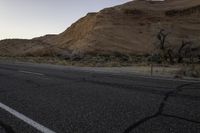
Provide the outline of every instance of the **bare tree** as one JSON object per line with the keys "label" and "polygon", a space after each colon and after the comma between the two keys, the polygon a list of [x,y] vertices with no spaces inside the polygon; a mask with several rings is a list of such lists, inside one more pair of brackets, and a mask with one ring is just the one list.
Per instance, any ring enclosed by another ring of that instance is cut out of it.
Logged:
{"label": "bare tree", "polygon": [[163,29],[162,29],[158,32],[157,36],[158,42],[159,40],[158,46],[159,44],[159,49],[161,53],[160,52],[162,60],[167,61],[169,56],[170,60],[171,62],[172,57],[173,56],[171,56],[173,51],[171,50],[168,51],[167,45],[168,41],[167,43],[167,38],[169,34],[170,33],[168,33]]}
{"label": "bare tree", "polygon": [[157,35],[157,39],[159,40],[159,45],[161,50],[165,50],[166,46],[166,40],[169,34],[170,33],[166,33],[164,29],[161,29]]}
{"label": "bare tree", "polygon": [[170,64],[174,64],[174,60],[173,53],[174,53],[172,49],[169,48],[167,51],[168,56],[169,58]]}
{"label": "bare tree", "polygon": [[[178,63],[182,63],[183,61],[183,57],[184,59],[183,54],[184,49],[187,45],[191,45],[191,42],[189,41],[185,41],[183,40],[181,45],[178,51]],[[190,50],[187,50],[184,52],[190,52]],[[189,48],[190,49],[190,47],[186,47]]]}
{"label": "bare tree", "polygon": [[183,63],[183,60],[184,58],[189,59],[189,63],[194,63],[195,59],[196,59],[200,60],[200,56],[197,55],[199,55],[198,51],[200,50],[200,47],[195,46],[192,41],[186,41],[184,40],[182,41],[180,46],[176,47],[177,48],[176,52],[175,49],[174,51],[175,47],[170,47],[169,42],[167,40],[170,33],[168,31],[168,33],[163,29],[162,29],[158,32],[157,37],[158,43],[156,44],[157,46],[158,51],[159,49],[159,54],[158,54],[161,60],[161,62],[165,61],[171,63],[171,64],[178,63]]}
{"label": "bare tree", "polygon": [[193,58],[192,49],[191,45],[193,44],[189,45],[186,47],[185,53],[185,57],[189,58],[189,63],[193,63]]}

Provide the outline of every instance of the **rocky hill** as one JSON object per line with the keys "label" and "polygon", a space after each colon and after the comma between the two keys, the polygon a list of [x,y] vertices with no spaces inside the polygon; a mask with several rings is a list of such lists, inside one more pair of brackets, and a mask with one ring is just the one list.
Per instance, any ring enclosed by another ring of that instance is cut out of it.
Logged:
{"label": "rocky hill", "polygon": [[37,56],[47,54],[47,55],[64,53],[73,54],[111,54],[115,53],[139,55],[151,54],[156,49],[157,37],[158,32],[163,29],[169,34],[167,40],[168,44],[176,49],[178,49],[183,40],[190,41],[198,48],[200,47],[200,0],[175,0],[155,1],[137,0],[113,7],[104,9],[96,13],[90,13],[79,20],[61,34],[51,36],[47,36],[40,38],[36,38],[32,40],[5,40],[0,42],[0,55],[24,55],[28,54]]}

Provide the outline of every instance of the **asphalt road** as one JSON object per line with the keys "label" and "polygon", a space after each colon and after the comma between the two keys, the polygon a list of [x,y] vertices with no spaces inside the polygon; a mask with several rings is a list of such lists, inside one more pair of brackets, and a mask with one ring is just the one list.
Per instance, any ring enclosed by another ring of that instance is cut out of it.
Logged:
{"label": "asphalt road", "polygon": [[115,74],[99,72],[87,71],[77,68],[48,65],[36,65],[23,63],[19,64],[7,63],[0,62],[0,133],[35,133],[39,132],[60,133],[200,133],[200,83],[198,82],[151,77],[136,76],[127,74]]}

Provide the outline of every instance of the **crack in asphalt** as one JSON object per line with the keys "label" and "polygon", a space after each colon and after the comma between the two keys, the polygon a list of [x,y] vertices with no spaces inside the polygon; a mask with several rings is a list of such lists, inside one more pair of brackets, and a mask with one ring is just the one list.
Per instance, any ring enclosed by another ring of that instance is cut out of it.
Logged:
{"label": "crack in asphalt", "polygon": [[[55,77],[59,79],[63,79],[67,80],[65,79],[75,82],[80,82],[78,83],[84,82],[82,83],[88,82],[86,83],[91,83],[99,85],[114,87],[120,88],[120,89],[122,88],[127,90],[131,90],[139,92],[149,93],[159,95],[166,95],[166,91],[156,89],[152,89],[154,88],[150,86],[146,86],[140,85],[135,86],[128,84],[128,85],[117,83],[111,83],[102,81],[90,80],[89,80],[85,78],[78,78],[80,79],[72,78],[68,78],[67,76],[67,78],[55,76],[54,79]],[[60,84],[44,85],[40,85],[40,84],[29,79],[25,81],[28,83],[34,84],[36,88],[41,87],[46,87],[44,88],[51,86],[51,87],[56,86],[56,87],[66,85],[64,84]],[[200,99],[200,97],[196,96],[198,97],[183,94],[175,95],[173,93],[169,96],[173,97],[174,96],[182,98],[187,98],[191,100],[199,101]],[[165,88],[163,87],[158,87],[161,88]],[[144,88],[148,88],[149,89],[144,89]],[[52,77],[51,75],[50,77]],[[174,91],[173,89],[172,91]]]}
{"label": "crack in asphalt", "polygon": [[168,92],[168,93],[165,94],[163,99],[162,102],[161,102],[157,112],[150,116],[148,116],[131,125],[127,128],[125,130],[123,133],[129,133],[134,129],[145,122],[146,122],[152,119],[161,115],[167,117],[172,117],[188,121],[196,123],[200,123],[200,122],[194,121],[195,120],[190,120],[183,118],[177,117],[179,116],[174,116],[163,114],[163,110],[169,97],[172,95],[176,95],[178,92],[182,91],[182,88],[186,86],[192,85],[192,83],[187,83],[189,84],[184,84],[177,87],[173,90]]}
{"label": "crack in asphalt", "polygon": [[176,94],[178,95],[173,95],[170,97],[174,97],[182,99],[186,99],[194,101],[200,101],[200,96],[193,96],[189,94]]}
{"label": "crack in asphalt", "polygon": [[[160,95],[165,95],[166,91],[157,90],[153,89],[155,87],[143,85],[138,85],[133,87],[132,85],[128,84],[128,85],[117,83],[113,83],[101,81],[93,80],[85,78],[87,77],[80,78],[76,79],[78,78],[65,77],[56,75],[48,75],[48,74],[46,75],[51,77],[53,76],[55,78],[69,80],[76,82],[82,82],[86,83],[85,82],[101,85],[109,86],[114,87],[121,88],[129,90],[133,90],[135,91],[148,93]],[[26,82],[28,83],[35,84],[33,85],[37,88],[38,87],[49,87],[49,85],[47,85],[43,86],[38,83],[33,81],[29,79],[27,79]],[[192,97],[188,95],[187,95],[182,94],[177,97],[183,97],[185,98],[186,97],[190,99],[196,100],[200,100],[200,97]],[[164,87],[160,87],[158,88],[163,88],[167,89]],[[149,89],[144,89],[144,88],[148,88]],[[63,86],[61,85],[59,84],[59,86]],[[10,69],[9,67],[8,69]],[[14,68],[13,70],[15,70]],[[4,74],[3,76],[5,76]]]}
{"label": "crack in asphalt", "polygon": [[6,133],[15,133],[11,126],[10,126],[6,124],[1,121],[0,122],[0,126],[4,128],[2,129],[4,129]]}
{"label": "crack in asphalt", "polygon": [[[48,74],[45,76],[58,79],[62,79],[69,80],[74,82],[85,83],[89,83],[105,86],[115,87],[121,89],[121,88],[124,89],[134,91],[148,93],[159,95],[165,95],[167,91],[159,90],[158,89],[154,89],[155,87],[156,86],[152,87],[152,86],[137,84],[139,85],[134,86],[130,84],[114,83],[110,82],[100,81],[92,79],[87,79],[87,77],[77,78],[65,77],[58,75],[48,75]],[[198,101],[200,101],[200,97],[196,96],[192,96],[183,94],[179,94],[177,95],[176,95],[176,97],[185,98],[183,99],[187,98],[191,100]],[[158,87],[156,88],[163,89],[168,89],[170,88],[162,87]],[[63,86],[65,84],[59,84],[59,86]],[[171,96],[175,96],[175,95],[172,94]],[[49,87],[47,86],[42,86],[45,87]],[[148,88],[149,89],[144,89],[144,88]],[[195,84],[194,82],[193,84]]]}
{"label": "crack in asphalt", "polygon": [[165,114],[162,113],[161,116],[165,117],[169,117],[178,119],[186,121],[191,122],[198,124],[200,124],[200,121],[196,121],[194,120],[181,117],[173,115]]}

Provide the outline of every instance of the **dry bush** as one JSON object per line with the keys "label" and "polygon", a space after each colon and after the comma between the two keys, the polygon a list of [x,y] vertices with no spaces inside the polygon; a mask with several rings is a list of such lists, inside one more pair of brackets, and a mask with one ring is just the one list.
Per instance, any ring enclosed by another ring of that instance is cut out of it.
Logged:
{"label": "dry bush", "polygon": [[189,77],[191,77],[200,78],[200,65],[191,65],[187,66],[183,66],[180,70],[179,72],[178,70],[177,76],[180,77],[184,76]]}

